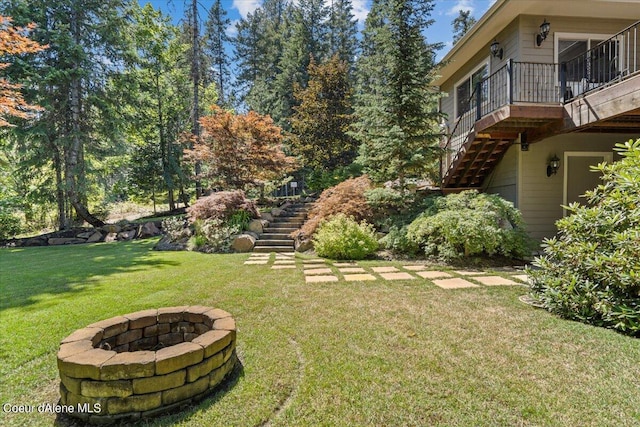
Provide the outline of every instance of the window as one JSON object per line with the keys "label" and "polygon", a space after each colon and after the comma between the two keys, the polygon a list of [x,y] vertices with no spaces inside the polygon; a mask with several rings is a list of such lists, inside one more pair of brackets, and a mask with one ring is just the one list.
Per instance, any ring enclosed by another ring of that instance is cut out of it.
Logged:
{"label": "window", "polygon": [[[620,69],[619,57],[620,47],[620,41],[613,40],[598,46],[598,45],[611,37],[607,35],[567,34],[556,34],[556,60],[558,64],[566,63],[566,81],[571,82],[586,81],[590,83],[600,83],[607,82],[616,77]],[[586,52],[596,47],[587,57]]]}
{"label": "window", "polygon": [[[489,73],[489,59],[478,67],[463,79],[459,81],[455,88],[455,96],[456,118],[459,117],[470,110],[471,96],[477,83],[488,77]],[[485,100],[487,96],[487,92],[486,88],[483,88],[482,95],[483,100]]]}

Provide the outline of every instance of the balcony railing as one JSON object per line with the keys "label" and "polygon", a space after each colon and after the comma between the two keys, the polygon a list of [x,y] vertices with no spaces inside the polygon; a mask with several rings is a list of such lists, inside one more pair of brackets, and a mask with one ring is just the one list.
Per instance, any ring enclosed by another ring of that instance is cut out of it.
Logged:
{"label": "balcony railing", "polygon": [[565,103],[577,96],[626,79],[640,73],[640,22],[637,22],[614,36],[600,43],[586,52],[560,65],[560,76],[561,90]]}
{"label": "balcony railing", "polygon": [[462,152],[461,151],[474,129],[475,123],[483,117],[506,105],[517,103],[532,103],[559,104],[561,91],[558,79],[558,64],[522,62],[517,62],[510,60],[507,64],[486,78],[476,84],[463,113],[459,117],[444,146],[444,154],[441,160],[441,172],[443,177]]}

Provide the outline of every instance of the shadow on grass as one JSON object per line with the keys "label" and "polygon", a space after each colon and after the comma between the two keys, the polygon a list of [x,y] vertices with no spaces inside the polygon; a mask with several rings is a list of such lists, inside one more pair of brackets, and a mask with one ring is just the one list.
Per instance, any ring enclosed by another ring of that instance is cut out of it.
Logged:
{"label": "shadow on grass", "polygon": [[13,249],[0,249],[0,293],[2,297],[0,304],[0,311],[15,307],[27,307],[39,301],[40,297],[63,294],[79,294],[96,290],[97,283],[100,279],[113,274],[179,265],[179,263],[155,257],[152,248],[157,239],[149,239],[129,242],[107,243]]}

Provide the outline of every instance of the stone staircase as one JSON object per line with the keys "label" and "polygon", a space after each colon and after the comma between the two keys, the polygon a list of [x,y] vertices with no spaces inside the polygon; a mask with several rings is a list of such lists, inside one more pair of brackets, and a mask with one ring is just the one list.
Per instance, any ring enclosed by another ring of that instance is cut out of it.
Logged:
{"label": "stone staircase", "polygon": [[288,207],[278,216],[274,218],[264,232],[256,242],[253,252],[258,253],[283,252],[292,252],[295,250],[294,245],[294,239],[289,235],[293,232],[299,229],[303,224],[306,219],[308,210],[310,209],[310,203],[296,203]]}

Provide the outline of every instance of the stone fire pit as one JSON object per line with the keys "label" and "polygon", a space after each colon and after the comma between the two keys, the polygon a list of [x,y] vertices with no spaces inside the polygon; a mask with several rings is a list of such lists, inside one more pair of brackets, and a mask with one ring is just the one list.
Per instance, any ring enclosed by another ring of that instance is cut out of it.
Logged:
{"label": "stone fire pit", "polygon": [[235,321],[227,311],[201,306],[183,306],[146,310],[120,316],[98,322],[76,331],[62,341],[57,357],[60,376],[61,405],[65,406],[67,414],[95,423],[107,423],[121,420],[152,417],[205,397],[232,371],[237,361],[235,349],[236,339]]}

